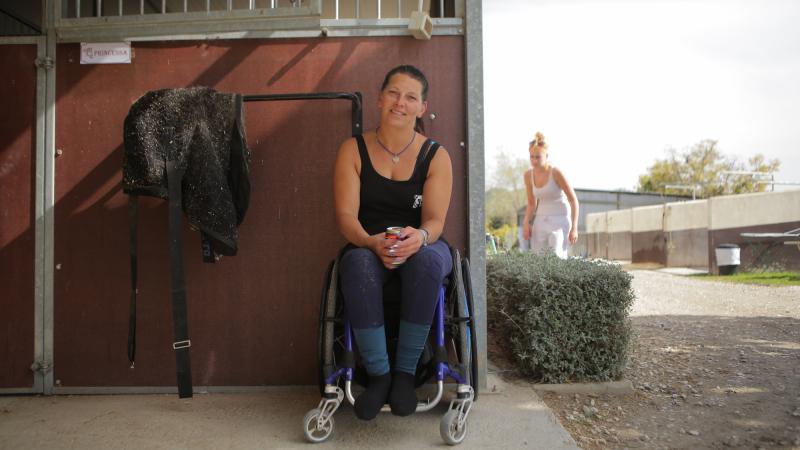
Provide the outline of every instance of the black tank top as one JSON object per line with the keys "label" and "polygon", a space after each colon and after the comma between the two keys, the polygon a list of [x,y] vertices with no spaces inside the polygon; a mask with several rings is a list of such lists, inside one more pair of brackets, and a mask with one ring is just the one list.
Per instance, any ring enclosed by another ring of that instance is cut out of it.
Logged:
{"label": "black tank top", "polygon": [[438,143],[430,139],[424,141],[418,156],[410,179],[401,181],[386,178],[376,172],[371,163],[363,135],[356,136],[361,162],[360,185],[360,204],[358,220],[370,236],[385,231],[387,227],[396,226],[403,227],[410,226],[417,228],[421,225],[422,197],[424,184],[426,180],[430,163],[439,147]]}

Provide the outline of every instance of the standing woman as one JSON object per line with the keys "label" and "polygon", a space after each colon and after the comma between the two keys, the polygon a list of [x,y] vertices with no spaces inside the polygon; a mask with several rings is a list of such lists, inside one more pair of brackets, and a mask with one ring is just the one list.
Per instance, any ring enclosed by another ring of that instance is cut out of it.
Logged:
{"label": "standing woman", "polygon": [[[562,259],[567,257],[568,244],[575,244],[578,237],[577,233],[579,205],[575,192],[561,171],[547,163],[548,146],[542,133],[537,131],[535,138],[529,145],[530,160],[532,168],[525,172],[524,179],[528,199],[523,228],[523,238],[530,241],[530,250],[537,251],[550,248]],[[534,217],[532,229],[530,222]]]}
{"label": "standing woman", "polygon": [[[367,388],[355,401],[355,413],[362,420],[372,420],[388,400],[393,414],[403,416],[412,414],[417,408],[414,374],[432,322],[439,288],[453,267],[448,244],[440,239],[449,205],[452,187],[452,167],[447,151],[423,134],[421,118],[427,109],[428,82],[422,72],[413,66],[403,65],[392,69],[384,78],[377,104],[380,114],[380,126],[375,130],[347,140],[341,145],[337,156],[333,181],[336,218],[340,231],[349,243],[340,261],[340,282],[347,316],[352,325],[359,353],[369,376]],[[401,278],[401,315],[396,359],[391,366],[387,353],[382,296],[383,286],[394,272]],[[402,227],[399,240],[385,240],[386,227]]]}

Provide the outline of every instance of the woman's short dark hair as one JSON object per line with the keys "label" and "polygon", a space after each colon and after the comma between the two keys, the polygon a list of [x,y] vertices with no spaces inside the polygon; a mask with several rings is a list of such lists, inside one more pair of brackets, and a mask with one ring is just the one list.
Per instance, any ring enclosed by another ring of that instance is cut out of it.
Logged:
{"label": "woman's short dark hair", "polygon": [[[381,87],[381,92],[385,89],[394,74],[404,74],[418,81],[422,86],[422,101],[426,101],[429,87],[428,81],[422,71],[411,65],[400,65],[390,70],[385,77]],[[421,118],[417,118],[416,121],[415,128],[417,132],[424,133],[424,124]]]}
{"label": "woman's short dark hair", "polygon": [[392,77],[396,74],[404,74],[420,82],[422,86],[422,99],[424,102],[427,98],[429,85],[427,79],[421,70],[411,65],[400,65],[390,70],[385,77],[380,90],[384,90]]}

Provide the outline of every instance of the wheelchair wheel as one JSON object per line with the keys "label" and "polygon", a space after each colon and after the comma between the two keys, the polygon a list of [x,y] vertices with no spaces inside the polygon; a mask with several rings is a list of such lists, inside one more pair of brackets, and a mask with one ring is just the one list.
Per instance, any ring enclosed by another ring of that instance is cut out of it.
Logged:
{"label": "wheelchair wheel", "polygon": [[318,382],[320,395],[324,395],[325,379],[335,368],[335,362],[334,347],[336,322],[334,321],[336,313],[337,303],[338,271],[338,259],[331,262],[328,266],[324,280],[320,308],[318,350],[317,354],[318,372]]}
{"label": "wheelchair wheel", "polygon": [[453,275],[455,287],[455,295],[453,313],[458,328],[457,332],[459,340],[457,346],[459,362],[464,371],[464,375],[475,392],[475,399],[477,399],[477,339],[475,331],[475,324],[471,280],[468,259],[462,259],[457,249],[453,251]]}
{"label": "wheelchair wheel", "polygon": [[467,422],[464,420],[459,428],[459,418],[460,412],[457,410],[449,410],[443,417],[440,423],[440,435],[445,442],[449,445],[457,445],[464,441],[467,430]]}
{"label": "wheelchair wheel", "polygon": [[320,443],[325,441],[332,435],[334,428],[334,420],[332,416],[328,418],[324,425],[321,428],[318,423],[318,417],[323,413],[318,409],[311,409],[305,416],[303,420],[303,429],[306,440],[312,443]]}
{"label": "wheelchair wheel", "polygon": [[466,298],[466,313],[470,320],[466,323],[468,327],[468,340],[470,347],[470,383],[474,391],[474,396],[473,401],[477,400],[479,388],[478,385],[478,374],[477,341],[476,324],[474,310],[474,300],[472,288],[470,267],[468,258],[462,258],[462,274]]}

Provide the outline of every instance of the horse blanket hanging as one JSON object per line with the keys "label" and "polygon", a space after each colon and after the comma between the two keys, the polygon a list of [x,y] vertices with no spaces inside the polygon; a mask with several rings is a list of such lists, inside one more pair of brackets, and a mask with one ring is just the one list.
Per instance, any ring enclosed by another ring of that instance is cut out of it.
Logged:
{"label": "horse blanket hanging", "polygon": [[203,261],[213,263],[218,255],[235,255],[238,248],[238,227],[244,219],[250,198],[249,167],[250,154],[246,144],[243,120],[242,95],[223,93],[204,87],[166,89],[148,92],[133,104],[124,123],[123,191],[128,194],[131,238],[131,295],[128,349],[128,355],[132,368],[135,358],[136,302],[137,288],[137,239],[136,234],[137,198],[140,194],[169,200],[170,258],[173,312],[178,389],[180,398],[191,397],[192,393],[186,299],[182,259],[182,218],[184,214],[192,227],[200,230]]}

